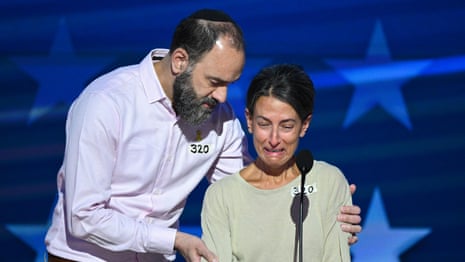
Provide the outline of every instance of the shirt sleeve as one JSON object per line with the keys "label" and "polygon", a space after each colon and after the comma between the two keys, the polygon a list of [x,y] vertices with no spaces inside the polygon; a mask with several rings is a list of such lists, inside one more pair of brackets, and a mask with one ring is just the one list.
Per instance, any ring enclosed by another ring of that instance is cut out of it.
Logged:
{"label": "shirt sleeve", "polygon": [[328,189],[332,190],[327,202],[328,210],[326,219],[327,223],[325,227],[328,232],[324,248],[324,257],[323,261],[334,261],[349,262],[351,261],[350,252],[350,247],[348,243],[348,238],[351,234],[342,231],[340,222],[336,220],[336,218],[340,211],[340,207],[346,205],[352,205],[351,193],[346,179],[342,173],[338,168],[334,168],[333,172],[327,174]]}
{"label": "shirt sleeve", "polygon": [[168,254],[173,252],[174,241],[176,230],[170,228],[158,226],[142,221],[137,220],[124,214],[124,210],[116,210],[107,208],[111,199],[112,174],[117,160],[116,155],[120,125],[120,116],[117,107],[110,97],[95,93],[88,92],[82,94],[73,104],[70,110],[66,126],[67,137],[65,153],[64,169],[65,173],[65,187],[66,223],[71,234],[76,237],[113,251],[131,250],[138,252],[150,252]]}
{"label": "shirt sleeve", "polygon": [[223,129],[225,132],[224,144],[222,151],[213,167],[214,169],[211,175],[207,177],[211,183],[215,182],[226,176],[228,176],[237,172],[243,168],[243,167],[251,162],[251,158],[248,149],[248,143],[240,122],[238,118],[235,115],[229,104],[225,104],[224,107],[227,107],[227,121],[221,121],[225,123]]}
{"label": "shirt sleeve", "polygon": [[218,184],[208,186],[203,203],[201,214],[202,238],[209,249],[219,257],[219,261],[233,261],[231,242],[231,231],[229,225],[229,217],[225,201],[225,194],[224,189]]}

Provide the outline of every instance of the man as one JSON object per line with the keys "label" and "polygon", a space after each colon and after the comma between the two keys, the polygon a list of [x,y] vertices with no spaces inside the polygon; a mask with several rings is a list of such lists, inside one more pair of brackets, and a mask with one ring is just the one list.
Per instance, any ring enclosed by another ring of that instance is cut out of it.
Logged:
{"label": "man", "polygon": [[[52,223],[45,240],[50,261],[173,261],[176,249],[189,261],[199,261],[202,256],[208,261],[216,261],[216,257],[198,237],[178,231],[178,222],[189,194],[205,176],[212,182],[238,171],[248,160],[247,147],[243,130],[226,99],[228,85],[239,78],[245,62],[244,42],[241,30],[227,14],[213,10],[201,10],[182,20],[175,30],[170,50],[154,49],[138,64],[117,69],[93,81],[72,104],[67,117],[66,130],[67,137],[63,164],[58,173],[58,200],[54,213]],[[341,221],[350,224],[347,232],[360,233],[360,209],[350,206]]]}

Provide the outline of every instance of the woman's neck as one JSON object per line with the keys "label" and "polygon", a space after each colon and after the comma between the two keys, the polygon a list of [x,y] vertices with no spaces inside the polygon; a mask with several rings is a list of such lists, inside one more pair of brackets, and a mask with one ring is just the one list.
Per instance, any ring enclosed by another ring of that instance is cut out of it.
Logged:
{"label": "woman's neck", "polygon": [[267,166],[261,161],[259,159],[239,173],[250,184],[257,188],[262,189],[274,189],[279,188],[287,184],[299,176],[299,172],[294,159],[290,160],[287,164],[281,167],[277,168],[271,168]]}

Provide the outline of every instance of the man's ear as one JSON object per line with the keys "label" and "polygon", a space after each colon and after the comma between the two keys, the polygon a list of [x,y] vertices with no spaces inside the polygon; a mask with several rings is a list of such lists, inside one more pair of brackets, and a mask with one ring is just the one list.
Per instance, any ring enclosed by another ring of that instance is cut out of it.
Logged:
{"label": "man's ear", "polygon": [[304,137],[310,125],[312,117],[312,114],[311,114],[304,120],[300,134],[300,137]]}
{"label": "man's ear", "polygon": [[183,72],[187,67],[189,57],[186,50],[182,48],[176,48],[173,53],[172,51],[171,58],[171,69],[173,73],[173,74],[177,75]]}

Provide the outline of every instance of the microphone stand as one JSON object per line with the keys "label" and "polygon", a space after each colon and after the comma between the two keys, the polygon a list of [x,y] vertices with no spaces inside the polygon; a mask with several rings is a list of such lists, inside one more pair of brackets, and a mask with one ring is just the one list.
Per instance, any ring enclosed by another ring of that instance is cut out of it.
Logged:
{"label": "microphone stand", "polygon": [[302,262],[303,260],[303,218],[304,202],[305,178],[306,174],[302,173],[301,181],[300,198],[300,203],[299,222],[299,261]]}
{"label": "microphone stand", "polygon": [[299,254],[300,262],[304,261],[303,260],[303,236],[304,204],[305,182],[305,178],[307,173],[312,169],[314,160],[313,156],[310,151],[304,150],[299,153],[296,157],[296,164],[301,174],[300,202],[299,222],[299,230],[298,234],[299,246]]}

